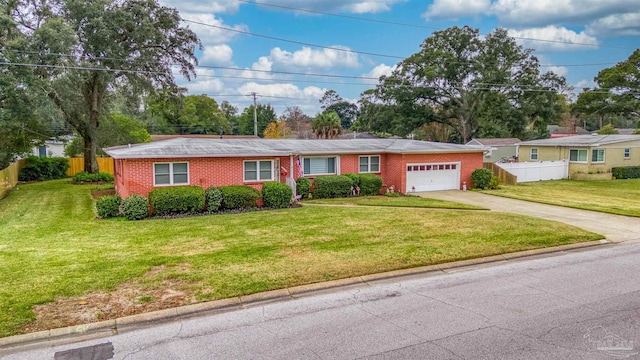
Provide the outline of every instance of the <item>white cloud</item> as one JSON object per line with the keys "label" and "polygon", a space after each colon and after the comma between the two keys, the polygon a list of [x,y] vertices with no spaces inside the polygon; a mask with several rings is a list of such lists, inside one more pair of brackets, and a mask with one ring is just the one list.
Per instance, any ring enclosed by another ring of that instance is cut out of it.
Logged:
{"label": "white cloud", "polygon": [[422,16],[428,18],[459,19],[457,18],[475,16],[489,13],[491,5],[491,0],[434,0],[433,4],[429,5],[426,12]]}
{"label": "white cloud", "polygon": [[220,44],[222,45],[205,46],[203,53],[199,60],[201,64],[210,64],[215,65],[226,64],[230,64],[233,56],[233,51],[231,47],[226,44]]}
{"label": "white cloud", "polygon": [[384,75],[389,76],[397,67],[397,65],[389,66],[383,63],[376,66],[369,72],[365,74],[362,75],[365,77],[370,77],[378,79],[379,78]]}
{"label": "white cloud", "polygon": [[584,23],[613,14],[618,14],[637,11],[638,5],[638,0],[525,0],[496,0],[492,6],[492,12],[504,23],[511,25],[539,25],[554,24],[561,22]]}
{"label": "white cloud", "polygon": [[611,15],[597,20],[588,25],[584,33],[595,36],[636,36],[640,35],[640,12],[636,12],[634,13],[630,13]]}
{"label": "white cloud", "polygon": [[[183,22],[195,32],[203,44],[207,45],[222,44],[228,42],[240,34],[234,32],[228,31],[214,27],[196,24],[189,22]],[[192,13],[180,13],[183,19],[211,25],[226,27],[242,31],[247,31],[248,29],[245,25],[239,24],[241,25],[230,26],[226,24],[220,19],[216,18],[213,14],[198,13],[200,14]]]}
{"label": "white cloud", "polygon": [[[269,57],[270,60],[277,64],[285,66],[294,66],[308,68],[321,68],[325,69],[338,67],[347,68],[355,68],[360,66],[357,53],[342,51],[331,49],[321,49],[317,50],[306,47],[294,52],[290,52],[276,47],[271,50]],[[333,46],[331,47],[349,50],[348,48],[341,46]]]}
{"label": "white cloud", "polygon": [[583,79],[575,84],[574,86],[576,90],[581,90],[585,88],[595,88],[597,84],[592,80]]}
{"label": "white cloud", "polygon": [[180,0],[160,0],[160,3],[164,6],[175,8],[177,8],[181,13],[186,12],[225,13],[234,13],[238,10],[240,3],[236,0],[218,0],[208,1],[186,0],[188,1]]}
{"label": "white cloud", "polygon": [[284,97],[298,99],[313,99],[317,100],[320,99],[326,90],[314,86],[310,86],[302,89],[294,84],[290,83],[259,84],[254,82],[249,82],[237,88],[240,93],[246,93],[255,92],[267,97],[269,96]]}
{"label": "white cloud", "polygon": [[[527,48],[534,48],[540,51],[561,51],[590,49],[591,47],[570,44],[569,42],[580,44],[599,45],[598,40],[594,37],[587,35],[584,31],[579,33],[564,27],[559,27],[552,25],[539,28],[532,28],[519,30],[509,29],[509,35],[515,38],[517,42]],[[546,41],[533,41],[528,39],[548,40]]]}

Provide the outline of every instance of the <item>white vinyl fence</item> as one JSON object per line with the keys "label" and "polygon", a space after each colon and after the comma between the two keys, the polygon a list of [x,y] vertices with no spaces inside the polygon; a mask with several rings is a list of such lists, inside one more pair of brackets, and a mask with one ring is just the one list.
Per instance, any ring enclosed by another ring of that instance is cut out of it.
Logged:
{"label": "white vinyl fence", "polygon": [[512,174],[517,176],[517,182],[529,182],[545,180],[565,179],[569,177],[568,164],[569,166],[568,160],[561,160],[557,161],[524,162],[512,163],[497,163],[495,164]]}

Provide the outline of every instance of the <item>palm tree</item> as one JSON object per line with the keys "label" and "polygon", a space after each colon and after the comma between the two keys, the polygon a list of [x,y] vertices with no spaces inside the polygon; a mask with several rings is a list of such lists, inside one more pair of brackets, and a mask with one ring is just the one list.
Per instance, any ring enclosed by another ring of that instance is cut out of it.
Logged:
{"label": "palm tree", "polygon": [[336,112],[326,112],[318,115],[316,117],[312,122],[312,128],[317,138],[323,139],[322,138],[326,139],[337,138],[341,134],[342,130],[340,123],[340,118]]}

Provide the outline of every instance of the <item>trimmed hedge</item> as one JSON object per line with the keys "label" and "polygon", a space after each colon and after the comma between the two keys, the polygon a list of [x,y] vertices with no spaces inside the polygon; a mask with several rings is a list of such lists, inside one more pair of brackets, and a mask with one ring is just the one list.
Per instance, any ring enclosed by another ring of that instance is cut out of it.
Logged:
{"label": "trimmed hedge", "polygon": [[301,177],[296,180],[296,189],[297,195],[304,197],[306,197],[309,193],[311,186],[311,182],[308,178],[302,177]]}
{"label": "trimmed hedge", "polygon": [[58,179],[66,177],[66,173],[69,167],[69,162],[67,158],[43,157],[30,156],[25,159],[25,163],[21,169],[18,177],[20,181],[40,181]]}
{"label": "trimmed hedge", "polygon": [[113,182],[114,178],[113,174],[102,172],[93,174],[83,171],[76,174],[72,177],[73,182],[79,183],[90,182]]}
{"label": "trimmed hedge", "polygon": [[110,195],[101,197],[96,200],[96,206],[97,212],[99,217],[105,219],[119,216],[119,209],[123,199],[118,195]]}
{"label": "trimmed hedge", "polygon": [[256,203],[261,196],[261,193],[257,190],[248,186],[224,186],[220,187],[223,197],[222,205],[223,209],[231,210],[234,209],[244,209],[256,207]]}
{"label": "trimmed hedge", "polygon": [[640,178],[640,166],[630,166],[628,167],[614,167],[610,170],[612,170],[612,176],[616,179],[633,179]]}
{"label": "trimmed hedge", "polygon": [[338,175],[334,176],[319,176],[314,179],[314,187],[313,198],[336,198],[349,196],[352,184],[353,184],[352,179],[343,175]]}
{"label": "trimmed hedge", "polygon": [[141,195],[133,194],[123,200],[120,209],[121,214],[128,220],[140,220],[145,218],[149,215],[148,208],[147,198]]}
{"label": "trimmed hedge", "polygon": [[176,187],[170,187],[156,188],[149,192],[149,202],[155,214],[162,216],[173,214],[191,214],[203,211],[205,203],[205,190],[198,186],[178,186]]}
{"label": "trimmed hedge", "polygon": [[344,174],[344,176],[349,177],[352,181],[352,185],[354,188],[360,186],[360,182],[361,180],[360,175],[352,173],[346,173],[348,174]]}
{"label": "trimmed hedge", "polygon": [[222,193],[220,189],[212,186],[205,190],[206,206],[208,211],[218,211],[222,205],[223,197]]}
{"label": "trimmed hedge", "polygon": [[265,207],[278,209],[285,208],[289,207],[293,195],[293,191],[291,187],[283,183],[277,182],[270,182],[268,183],[264,183],[262,187],[262,196]]}
{"label": "trimmed hedge", "polygon": [[381,177],[377,175],[371,174],[362,174],[359,176],[360,184],[360,195],[363,196],[379,195],[383,182]]}
{"label": "trimmed hedge", "polygon": [[485,189],[489,187],[492,177],[493,176],[491,170],[485,168],[481,168],[473,171],[471,176],[473,184],[476,188]]}

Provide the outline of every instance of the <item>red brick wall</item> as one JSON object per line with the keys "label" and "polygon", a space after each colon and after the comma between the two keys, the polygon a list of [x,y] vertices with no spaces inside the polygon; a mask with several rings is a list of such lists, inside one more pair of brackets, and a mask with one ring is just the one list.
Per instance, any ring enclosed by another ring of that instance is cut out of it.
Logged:
{"label": "red brick wall", "polygon": [[[263,182],[252,182],[244,183],[243,178],[243,160],[273,160],[273,157],[254,157],[252,158],[210,158],[146,159],[121,159],[115,160],[115,180],[116,190],[122,197],[126,197],[134,193],[147,196],[149,191],[153,189],[153,164],[159,162],[189,162],[189,185],[196,185],[205,188],[212,186],[241,185],[248,185],[260,190]],[[468,186],[471,186],[471,173],[476,169],[482,167],[483,153],[455,153],[453,154],[421,154],[415,155],[381,154],[381,172],[377,174],[382,177],[384,186],[388,187],[393,185],[398,192],[404,192],[406,184],[406,164],[411,163],[461,162],[461,182],[466,181]],[[340,160],[340,173],[359,173],[359,155],[341,155]],[[289,157],[282,157],[279,164],[291,173]],[[294,160],[294,177],[297,178],[297,166]],[[281,182],[286,181],[282,175]]]}

